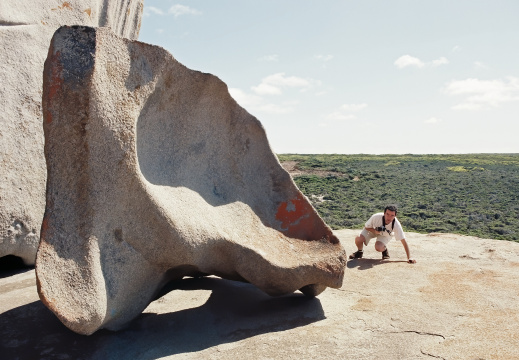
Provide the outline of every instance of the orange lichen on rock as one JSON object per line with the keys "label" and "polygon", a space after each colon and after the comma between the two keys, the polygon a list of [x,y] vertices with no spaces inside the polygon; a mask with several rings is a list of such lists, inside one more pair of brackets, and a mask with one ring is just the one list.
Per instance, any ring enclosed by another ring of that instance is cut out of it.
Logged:
{"label": "orange lichen on rock", "polygon": [[296,197],[291,200],[285,202],[281,202],[276,213],[276,220],[281,222],[281,230],[286,236],[308,240],[318,240],[323,238],[323,231],[328,233],[327,240],[335,244],[335,241],[333,235],[328,229],[324,229],[322,220],[319,217],[307,199],[300,192]]}
{"label": "orange lichen on rock", "polygon": [[55,11],[56,10],[61,10],[66,8],[72,10],[72,7],[70,3],[68,2],[63,2],[63,4],[62,5],[57,7],[58,8],[52,8],[51,10]]}
{"label": "orange lichen on rock", "polygon": [[276,219],[282,222],[281,226],[283,230],[288,230],[290,227],[298,224],[306,218],[308,218],[310,214],[308,210],[312,210],[308,202],[303,198],[301,194],[297,194],[299,195],[294,199],[281,203],[278,208],[276,215]]}

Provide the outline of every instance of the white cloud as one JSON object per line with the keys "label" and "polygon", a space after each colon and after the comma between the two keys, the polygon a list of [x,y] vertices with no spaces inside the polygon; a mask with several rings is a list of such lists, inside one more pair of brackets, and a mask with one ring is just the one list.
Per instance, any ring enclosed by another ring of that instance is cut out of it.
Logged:
{"label": "white cloud", "polygon": [[327,115],[326,114],[326,119],[331,120],[349,120],[354,119],[357,117],[351,112],[357,112],[362,110],[366,108],[368,104],[364,103],[361,103],[357,104],[346,104],[342,105],[338,111],[335,111]]}
{"label": "white cloud", "polygon": [[509,77],[504,80],[499,79],[495,80],[480,80],[475,78],[471,78],[464,80],[454,80],[450,82],[445,86],[444,91],[447,95],[456,96],[466,96],[464,101],[451,108],[458,110],[478,110],[498,107],[503,103],[519,101],[519,78],[513,77]]}
{"label": "white cloud", "polygon": [[436,67],[442,65],[447,64],[449,63],[448,59],[444,57],[439,57],[441,58],[432,61],[432,66]]}
{"label": "white cloud", "polygon": [[199,15],[202,13],[197,10],[187,6],[178,4],[174,4],[176,5],[171,6],[167,12],[167,13],[160,9],[152,6],[145,6],[143,12],[143,16],[148,17],[152,15],[152,14],[161,16],[169,14],[175,16],[173,17],[178,17],[182,15]]}
{"label": "white cloud", "polygon": [[267,113],[272,114],[285,114],[293,112],[295,109],[296,101],[286,102],[280,105],[275,104],[271,103],[265,103],[264,99],[260,96],[252,94],[248,94],[240,89],[236,88],[229,88],[229,92],[231,95],[237,102],[241,106],[251,111]]}
{"label": "white cloud", "polygon": [[291,87],[295,88],[299,88],[302,90],[306,90],[312,86],[312,82],[313,81],[294,76],[285,76],[285,73],[277,73],[268,76],[263,79],[261,83],[257,86],[253,86],[251,89],[259,95],[278,95],[282,93],[282,88]]}
{"label": "white cloud", "polygon": [[367,105],[366,103],[363,103],[359,104],[343,104],[341,108],[347,111],[351,111],[354,112],[359,111],[367,107]]}
{"label": "white cloud", "polygon": [[265,82],[271,84],[280,86],[293,87],[306,87],[310,86],[309,80],[294,76],[286,77],[284,73],[275,73],[277,74],[270,75],[262,80]]}
{"label": "white cloud", "polygon": [[272,62],[276,62],[280,59],[279,58],[277,54],[271,54],[273,55],[267,55],[263,56],[257,60],[261,61]]}
{"label": "white cloud", "polygon": [[174,17],[178,17],[182,15],[199,15],[202,13],[201,12],[197,10],[187,6],[179,4],[175,4],[169,8],[168,13],[174,15]]}
{"label": "white cloud", "polygon": [[419,59],[415,57],[413,57],[409,55],[404,55],[400,57],[393,63],[400,69],[410,66],[421,68],[425,66],[425,63],[423,62]]}
{"label": "white cloud", "polygon": [[484,109],[484,107],[482,104],[474,102],[464,102],[466,103],[461,103],[451,107],[454,110],[461,110],[476,111]]}
{"label": "white cloud", "polygon": [[273,104],[266,104],[258,107],[258,111],[261,111],[266,113],[275,114],[285,114],[290,113],[294,111],[294,108],[291,106],[283,105],[285,106]]}
{"label": "white cloud", "polygon": [[237,88],[230,88],[229,91],[232,97],[242,106],[251,111],[273,114],[287,114],[295,111],[299,103],[299,100],[285,101],[278,103],[267,102],[264,96],[273,95],[281,95],[286,88],[295,88],[301,91],[309,89],[320,82],[310,79],[306,79],[294,76],[286,76],[285,73],[276,73],[263,78],[259,85],[250,87],[253,92],[249,93]]}
{"label": "white cloud", "polygon": [[262,102],[262,98],[256,95],[252,95],[246,93],[240,89],[236,88],[229,88],[229,92],[234,99],[242,106],[244,107],[253,106],[260,104]]}
{"label": "white cloud", "polygon": [[333,55],[315,55],[314,58],[318,60],[321,60],[325,62],[330,61],[332,58],[333,60]]}
{"label": "white cloud", "polygon": [[489,68],[483,63],[478,61],[475,61],[473,67],[475,68],[473,69],[480,70],[484,70]]}
{"label": "white cloud", "polygon": [[455,45],[451,51],[453,52],[456,52],[461,51],[461,47],[457,45],[456,46]]}
{"label": "white cloud", "polygon": [[445,57],[441,57],[437,59],[430,62],[425,62],[418,58],[408,55],[403,55],[397,59],[394,63],[398,68],[402,69],[406,67],[412,67],[423,68],[427,66],[437,67],[443,65],[448,64],[449,60]]}
{"label": "white cloud", "polygon": [[346,120],[355,119],[356,117],[355,115],[351,114],[345,114],[339,111],[337,111],[327,115],[326,118],[332,120]]}
{"label": "white cloud", "polygon": [[268,83],[263,82],[256,86],[251,87],[251,88],[256,94],[261,95],[278,95],[282,93],[281,89]]}
{"label": "white cloud", "polygon": [[424,120],[424,123],[429,124],[435,124],[441,122],[441,119],[439,119],[435,117],[431,117],[431,118]]}
{"label": "white cloud", "polygon": [[152,15],[152,14],[159,15],[165,15],[165,13],[160,9],[155,7],[149,6],[145,6],[143,12],[143,16],[148,17]]}

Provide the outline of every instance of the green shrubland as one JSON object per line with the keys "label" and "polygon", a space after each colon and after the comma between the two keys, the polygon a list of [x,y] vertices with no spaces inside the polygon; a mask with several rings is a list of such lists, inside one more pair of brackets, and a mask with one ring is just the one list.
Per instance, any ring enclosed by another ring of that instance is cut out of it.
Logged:
{"label": "green shrubland", "polygon": [[295,176],[294,180],[303,193],[309,198],[322,217],[333,229],[348,228],[362,228],[365,222],[373,213],[382,211],[386,204],[396,204],[399,208],[398,217],[406,231],[425,233],[438,232],[462,234],[488,238],[519,241],[519,154],[424,155],[311,155],[283,154],[279,156],[280,161],[296,161],[298,170],[302,171],[302,175]]}

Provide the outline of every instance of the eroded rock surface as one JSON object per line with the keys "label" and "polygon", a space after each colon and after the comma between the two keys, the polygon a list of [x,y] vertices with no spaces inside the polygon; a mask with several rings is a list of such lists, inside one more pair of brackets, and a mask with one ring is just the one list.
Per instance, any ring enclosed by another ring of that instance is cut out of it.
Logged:
{"label": "eroded rock surface", "polygon": [[[267,297],[248,284],[233,282],[212,277],[197,279],[186,278],[173,284],[175,289],[151,303],[125,332],[100,331],[93,336],[80,336],[59,325],[37,299],[34,271],[0,278],[0,344],[2,359],[38,359],[43,357],[54,359],[117,360],[121,359],[144,360],[154,359],[169,360],[203,359],[220,360],[252,358],[259,359],[364,359],[368,360],[467,359],[517,359],[519,352],[519,302],[519,243],[500,240],[483,239],[455,234],[422,234],[406,232],[406,238],[418,263],[408,265],[402,244],[396,240],[389,243],[391,259],[381,260],[373,245],[366,247],[363,259],[351,260],[347,263],[347,281],[341,289],[328,289],[317,298],[307,300],[296,294],[284,297]],[[354,240],[360,230],[343,229],[335,232],[349,254],[355,250]]]}
{"label": "eroded rock surface", "polygon": [[21,257],[27,265],[34,264],[45,205],[45,193],[46,171],[43,145],[42,112],[41,108],[43,67],[52,35],[59,26],[79,24],[94,26],[108,26],[121,36],[136,40],[140,28],[143,0],[70,0],[66,1],[46,0],[0,0],[0,174],[0,256],[13,255]]}
{"label": "eroded rock surface", "polygon": [[55,34],[45,63],[43,104],[46,158],[48,169],[47,202],[36,266],[40,298],[71,330],[88,335],[100,328],[119,329],[141,312],[167,281],[210,273],[228,279],[250,282],[271,296],[300,291],[313,297],[328,287],[342,286],[346,255],[338,240],[298,189],[271,150],[262,125],[232,99],[225,84],[215,76],[191,70],[179,63],[162,48],[119,38],[106,28],[62,27]]}

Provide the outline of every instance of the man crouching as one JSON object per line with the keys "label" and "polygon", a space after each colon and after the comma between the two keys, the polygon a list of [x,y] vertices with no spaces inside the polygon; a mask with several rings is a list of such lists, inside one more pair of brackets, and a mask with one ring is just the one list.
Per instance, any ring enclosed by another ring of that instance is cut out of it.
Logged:
{"label": "man crouching", "polygon": [[393,205],[387,205],[383,213],[376,213],[365,223],[365,227],[355,239],[355,243],[358,249],[359,250],[349,256],[350,259],[358,259],[363,257],[363,247],[368,245],[371,239],[376,238],[375,246],[375,250],[382,253],[382,259],[388,259],[390,258],[387,245],[394,234],[395,239],[402,241],[407,257],[409,263],[417,263],[410,255],[410,251],[401,225],[396,217],[397,211],[397,207]]}

